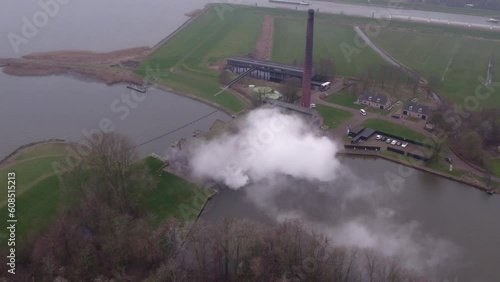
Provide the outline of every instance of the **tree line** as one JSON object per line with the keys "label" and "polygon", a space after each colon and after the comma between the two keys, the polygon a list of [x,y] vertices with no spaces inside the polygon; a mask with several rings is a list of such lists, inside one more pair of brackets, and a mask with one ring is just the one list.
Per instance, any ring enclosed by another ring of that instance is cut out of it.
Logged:
{"label": "tree line", "polygon": [[[68,169],[62,177],[62,193],[59,211],[45,232],[35,235],[20,255],[16,277],[4,277],[3,281],[220,281],[428,281],[403,267],[396,258],[386,257],[375,251],[335,245],[329,237],[308,230],[300,221],[292,220],[270,226],[242,219],[224,218],[217,222],[204,222],[188,223],[169,218],[158,223],[155,216],[140,208],[139,200],[142,194],[156,185],[152,175],[157,172],[149,170],[148,166],[138,160],[132,142],[119,134],[105,134],[99,144],[92,144],[82,163]],[[5,274],[6,264],[1,264],[0,269]]]}

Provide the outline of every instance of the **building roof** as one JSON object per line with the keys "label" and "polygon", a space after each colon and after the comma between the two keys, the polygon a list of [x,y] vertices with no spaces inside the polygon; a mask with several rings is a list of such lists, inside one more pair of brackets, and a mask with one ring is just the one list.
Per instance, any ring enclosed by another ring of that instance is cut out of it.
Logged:
{"label": "building roof", "polygon": [[403,107],[403,111],[404,110],[416,113],[425,114],[429,114],[430,110],[430,107],[428,106],[412,102],[406,102]]}
{"label": "building roof", "polygon": [[349,133],[350,132],[357,135],[358,134],[362,132],[364,128],[365,127],[359,126],[354,127],[353,129],[349,129]]}
{"label": "building roof", "polygon": [[[278,71],[287,71],[299,76],[303,75],[304,68],[299,66],[295,66],[287,64],[276,62],[271,61],[252,58],[235,56],[233,57],[227,58],[227,63],[230,64],[238,63],[241,64],[274,69]],[[313,77],[317,74],[314,69],[312,69],[312,75]]]}
{"label": "building roof", "polygon": [[360,139],[366,140],[376,132],[377,131],[371,128],[364,128],[359,134],[352,139],[352,142],[356,142]]}
{"label": "building roof", "polygon": [[311,109],[303,107],[299,105],[289,103],[282,101],[265,98],[264,103],[283,108],[302,114],[313,116],[315,113],[315,111]]}
{"label": "building roof", "polygon": [[388,99],[387,95],[379,93],[374,93],[367,91],[365,91],[359,98],[359,99],[364,101],[368,101],[380,104],[386,104],[388,100]]}

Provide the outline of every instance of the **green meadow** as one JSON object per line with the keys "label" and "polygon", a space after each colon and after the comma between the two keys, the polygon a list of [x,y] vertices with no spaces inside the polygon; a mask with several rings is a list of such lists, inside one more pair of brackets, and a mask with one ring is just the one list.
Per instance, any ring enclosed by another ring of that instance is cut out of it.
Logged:
{"label": "green meadow", "polygon": [[[397,60],[418,73],[428,81],[433,82],[438,94],[451,102],[462,105],[467,97],[475,94],[475,89],[481,85],[479,78],[486,78],[490,57],[494,66],[500,63],[500,41],[484,39],[475,39],[463,36],[446,36],[415,31],[383,29],[380,34],[372,39],[383,49],[393,56]],[[480,101],[482,107],[487,108],[500,107],[500,95],[491,95],[488,99]],[[500,82],[500,71],[493,67],[492,72],[492,82]]]}
{"label": "green meadow", "polygon": [[[67,144],[53,144],[49,143],[35,146],[15,156],[8,163],[0,168],[0,174],[3,179],[7,179],[7,173],[16,172],[16,209],[15,214],[18,221],[16,225],[16,239],[22,247],[29,240],[47,228],[58,211],[61,198],[59,179],[52,167],[52,163],[58,161],[63,162],[67,152],[66,148]],[[216,192],[212,190],[201,190],[194,184],[162,170],[164,163],[152,157],[147,157],[138,164],[146,165],[153,178],[155,178],[157,185],[145,193],[139,201],[144,212],[149,213],[155,216],[154,224],[156,224],[167,218],[176,218],[182,222],[194,220],[209,196]],[[0,193],[0,213],[5,220],[8,213],[7,198],[7,192],[4,188]],[[7,236],[6,230],[0,230],[0,236]]]}

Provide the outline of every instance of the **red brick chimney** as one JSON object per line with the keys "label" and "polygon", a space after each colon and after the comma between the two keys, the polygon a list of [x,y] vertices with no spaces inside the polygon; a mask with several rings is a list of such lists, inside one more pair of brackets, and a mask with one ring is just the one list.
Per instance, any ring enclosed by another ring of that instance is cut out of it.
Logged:
{"label": "red brick chimney", "polygon": [[301,104],[303,107],[310,108],[311,100],[312,65],[313,47],[314,22],[314,10],[309,8],[308,13],[307,29],[306,38],[305,56],[304,63],[304,71],[302,83],[302,95]]}

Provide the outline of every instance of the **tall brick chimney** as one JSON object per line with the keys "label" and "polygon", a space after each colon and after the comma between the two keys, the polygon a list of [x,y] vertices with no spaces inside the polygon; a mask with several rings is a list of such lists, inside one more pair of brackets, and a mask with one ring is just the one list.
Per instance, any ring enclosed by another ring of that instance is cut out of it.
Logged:
{"label": "tall brick chimney", "polygon": [[305,56],[304,63],[304,71],[302,83],[302,94],[301,105],[304,107],[310,108],[311,100],[312,63],[313,49],[314,20],[314,10],[309,8],[308,13],[307,29],[306,38]]}

